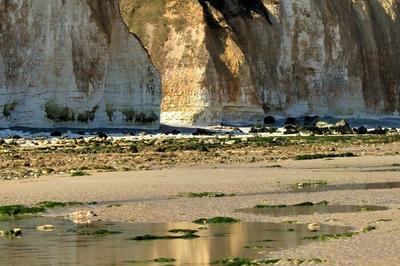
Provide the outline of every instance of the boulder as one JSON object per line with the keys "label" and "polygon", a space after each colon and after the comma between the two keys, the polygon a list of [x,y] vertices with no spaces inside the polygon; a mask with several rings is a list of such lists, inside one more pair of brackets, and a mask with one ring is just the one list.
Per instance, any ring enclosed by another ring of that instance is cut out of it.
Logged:
{"label": "boulder", "polygon": [[288,117],[285,121],[285,125],[298,125],[299,123],[299,122],[296,118],[292,117]]}
{"label": "boulder", "polygon": [[276,120],[273,116],[266,116],[264,119],[264,124],[268,125],[272,125],[275,124]]}

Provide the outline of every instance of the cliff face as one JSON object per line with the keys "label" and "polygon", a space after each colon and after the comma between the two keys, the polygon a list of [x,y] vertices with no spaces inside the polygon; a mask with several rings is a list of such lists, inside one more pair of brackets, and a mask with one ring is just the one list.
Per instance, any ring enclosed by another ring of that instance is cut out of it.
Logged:
{"label": "cliff face", "polygon": [[132,32],[136,33],[148,49],[152,59],[162,75],[164,97],[162,105],[162,121],[169,123],[203,124],[216,123],[246,123],[260,121],[266,114],[295,115],[315,114],[320,115],[349,116],[398,115],[400,107],[400,6],[399,0],[197,0],[121,0],[123,15]]}
{"label": "cliff face", "polygon": [[1,0],[0,5],[0,127],[20,126],[33,127],[123,127],[158,128],[161,96],[161,89],[159,73],[155,69],[146,51],[141,44],[128,30],[121,17],[117,0]]}

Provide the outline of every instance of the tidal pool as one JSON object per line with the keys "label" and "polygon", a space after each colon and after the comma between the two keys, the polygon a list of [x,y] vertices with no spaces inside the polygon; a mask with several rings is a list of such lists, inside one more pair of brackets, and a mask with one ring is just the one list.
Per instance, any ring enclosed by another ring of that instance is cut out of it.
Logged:
{"label": "tidal pool", "polygon": [[356,183],[350,184],[330,185],[305,187],[301,188],[296,188],[289,191],[288,192],[294,193],[315,192],[331,191],[344,190],[364,190],[385,189],[393,189],[400,188],[400,182],[378,182],[374,183]]}
{"label": "tidal pool", "polygon": [[238,210],[241,212],[256,214],[260,215],[281,216],[307,215],[312,215],[315,213],[345,213],[352,212],[375,211],[386,210],[390,208],[382,206],[364,205],[315,205],[311,206],[291,206],[279,207],[271,206],[273,207],[253,208],[249,208]]}
{"label": "tidal pool", "polygon": [[[322,225],[320,232],[310,232],[304,224],[262,223],[243,223],[212,225],[206,225],[207,229],[199,230],[199,225],[191,223],[137,224],[113,224],[101,222],[86,226],[77,226],[60,218],[39,217],[29,219],[5,221],[0,221],[0,229],[5,230],[17,227],[22,228],[22,238],[12,239],[0,236],[0,265],[129,265],[133,264],[138,265],[161,265],[153,260],[159,258],[172,258],[177,260],[171,264],[180,265],[209,265],[212,261],[229,257],[245,257],[256,259],[268,257],[268,252],[274,250],[293,247],[311,242],[303,238],[323,234],[338,234],[350,231],[350,227],[343,227]],[[147,234],[158,235],[178,235],[168,231],[174,229],[194,229],[199,237],[192,239],[155,240],[136,241],[131,238]],[[36,230],[37,225],[54,224],[54,231],[45,232]],[[97,235],[84,235],[88,232],[92,232],[102,229],[116,232],[115,234]]]}

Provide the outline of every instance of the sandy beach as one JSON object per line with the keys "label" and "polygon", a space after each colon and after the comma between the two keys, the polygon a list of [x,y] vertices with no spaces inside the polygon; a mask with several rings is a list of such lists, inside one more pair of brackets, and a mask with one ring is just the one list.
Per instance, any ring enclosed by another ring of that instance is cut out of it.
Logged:
{"label": "sandy beach", "polygon": [[[371,224],[376,225],[376,230],[350,238],[326,241],[317,241],[310,244],[287,250],[276,251],[267,255],[280,258],[319,258],[327,260],[327,264],[346,265],[397,265],[400,258],[400,188],[385,189],[355,190],[346,189],[303,193],[294,193],[289,191],[295,184],[315,180],[324,180],[330,185],[383,182],[400,182],[400,156],[366,156],[362,157],[303,161],[284,160],[276,162],[261,162],[250,164],[241,164],[202,166],[186,168],[180,167],[158,170],[123,172],[93,173],[87,176],[75,177],[68,175],[45,176],[35,179],[4,181],[0,187],[0,204],[25,204],[32,205],[42,201],[95,201],[99,204],[90,207],[98,214],[100,219],[123,222],[142,223],[189,221],[203,217],[224,216],[234,217],[246,222],[280,222],[289,220],[304,223],[318,222],[324,224],[350,226],[355,230],[359,230]],[[307,201],[319,202],[325,200],[334,205],[375,205],[388,207],[388,210],[351,213],[339,213],[276,217],[238,212],[237,209],[253,207],[258,204],[294,204]],[[216,198],[197,198],[179,197],[180,193],[205,191],[231,193],[236,196]],[[110,208],[113,203],[118,206]]]}

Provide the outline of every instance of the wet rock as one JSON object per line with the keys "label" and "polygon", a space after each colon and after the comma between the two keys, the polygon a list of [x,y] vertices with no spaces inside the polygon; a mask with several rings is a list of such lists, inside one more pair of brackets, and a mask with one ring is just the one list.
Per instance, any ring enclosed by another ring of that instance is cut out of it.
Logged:
{"label": "wet rock", "polygon": [[236,142],[236,140],[228,140],[230,141],[225,141],[224,144],[227,145],[234,145]]}
{"label": "wet rock", "polygon": [[338,133],[345,134],[353,134],[353,131],[349,124],[346,120],[339,120],[335,125],[335,129]]}
{"label": "wet rock", "polygon": [[314,232],[319,231],[321,226],[320,225],[319,223],[311,223],[307,225],[307,227],[310,231]]}
{"label": "wet rock", "polygon": [[212,135],[215,133],[212,131],[207,129],[199,128],[192,134],[195,135]]}
{"label": "wet rock", "polygon": [[371,134],[382,135],[384,135],[388,133],[388,129],[385,129],[380,126],[377,127],[373,130],[369,133]]}
{"label": "wet rock", "polygon": [[98,138],[105,140],[109,137],[108,136],[106,133],[102,132],[98,132],[97,135]]}
{"label": "wet rock", "polygon": [[250,130],[250,133],[274,133],[278,131],[278,128],[271,127],[267,127],[259,125],[255,125],[257,126],[253,126]]}
{"label": "wet rock", "polygon": [[17,139],[21,139],[21,136],[17,135],[13,135],[12,138],[12,139],[16,140]]}
{"label": "wet rock", "polygon": [[355,130],[356,133],[360,135],[363,135],[368,133],[368,131],[366,127],[362,126],[361,126]]}
{"label": "wet rock", "polygon": [[65,218],[72,221],[73,223],[78,224],[91,224],[93,221],[94,217],[98,216],[92,211],[88,210],[79,210],[65,216]]}
{"label": "wet rock", "polygon": [[61,137],[62,136],[62,132],[58,130],[55,130],[51,132],[50,135],[50,136],[55,137]]}
{"label": "wet rock", "polygon": [[268,125],[272,125],[275,124],[276,120],[273,116],[266,116],[264,119],[264,124]]}
{"label": "wet rock", "polygon": [[305,116],[303,122],[305,127],[315,127],[316,124],[319,120],[320,119],[319,116]]}
{"label": "wet rock", "polygon": [[4,231],[0,230],[0,236],[5,236],[11,238],[20,238],[22,235],[22,230],[19,228],[14,228],[14,229],[6,231]]}
{"label": "wet rock", "polygon": [[318,121],[315,126],[317,128],[328,128],[332,126],[332,125],[325,121]]}
{"label": "wet rock", "polygon": [[52,231],[54,230],[54,226],[50,224],[45,224],[47,225],[40,225],[35,228],[39,231]]}
{"label": "wet rock", "polygon": [[285,125],[285,129],[284,134],[298,134],[300,133],[300,129],[297,127],[299,126],[293,125],[288,124],[290,125]]}
{"label": "wet rock", "polygon": [[288,117],[285,121],[285,125],[296,125],[296,127],[299,123],[299,122],[296,118],[290,117]]}

